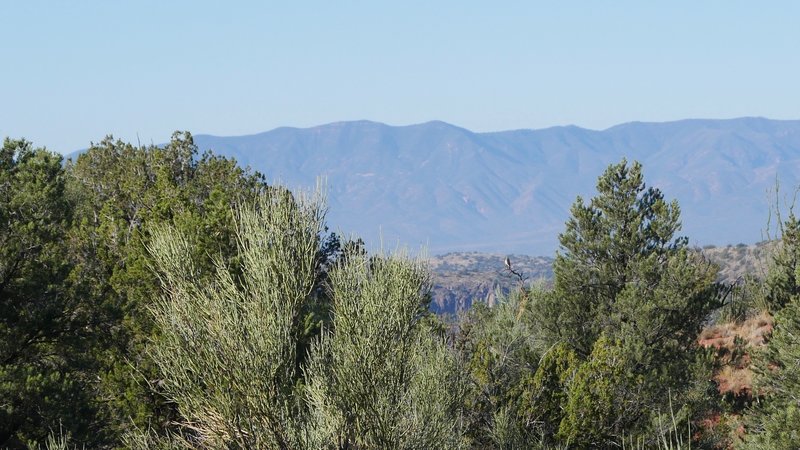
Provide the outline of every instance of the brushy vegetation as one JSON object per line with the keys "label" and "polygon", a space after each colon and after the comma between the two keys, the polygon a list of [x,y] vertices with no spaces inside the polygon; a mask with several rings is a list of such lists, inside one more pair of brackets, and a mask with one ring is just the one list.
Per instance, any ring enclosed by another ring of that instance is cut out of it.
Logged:
{"label": "brushy vegetation", "polygon": [[737,246],[723,251],[740,256],[733,281],[710,260],[718,249],[691,250],[680,231],[680,209],[657,189],[646,187],[640,164],[621,161],[600,176],[595,198],[575,201],[553,263],[553,283],[529,282],[525,268],[511,260],[503,275],[513,288],[493,293],[493,304],[479,303],[447,323],[430,312],[432,282],[425,263],[402,252],[369,254],[359,240],[343,240],[325,230],[325,200],[317,193],[293,193],[208,152],[200,157],[189,133],[177,133],[166,147],[137,147],[107,138],[71,162],[24,141],[6,140],[0,155],[0,418],[0,447],[7,448],[412,449],[429,448],[800,448],[800,312],[800,222],[792,214],[781,226],[782,241],[764,245],[755,254]]}

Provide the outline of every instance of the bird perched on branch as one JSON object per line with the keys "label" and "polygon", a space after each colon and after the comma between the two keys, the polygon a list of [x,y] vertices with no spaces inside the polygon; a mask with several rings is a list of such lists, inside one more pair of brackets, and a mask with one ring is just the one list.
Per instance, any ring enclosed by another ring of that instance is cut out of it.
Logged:
{"label": "bird perched on branch", "polygon": [[510,270],[512,270],[511,262],[509,258],[507,256],[504,261],[505,266]]}

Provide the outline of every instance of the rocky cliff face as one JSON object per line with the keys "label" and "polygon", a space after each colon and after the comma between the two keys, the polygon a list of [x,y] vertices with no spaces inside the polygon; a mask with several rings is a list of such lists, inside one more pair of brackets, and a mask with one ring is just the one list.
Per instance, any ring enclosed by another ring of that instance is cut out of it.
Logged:
{"label": "rocky cliff face", "polygon": [[469,252],[471,253],[453,253],[432,257],[429,262],[433,277],[433,284],[431,308],[434,312],[454,314],[467,309],[475,302],[484,302],[491,305],[496,302],[498,293],[506,293],[520,283],[519,278],[508,271],[503,261],[508,257],[514,270],[522,275],[524,283],[549,283],[552,279],[552,257],[532,257],[524,255],[506,255]]}
{"label": "rocky cliff face", "polygon": [[[431,309],[435,312],[443,314],[455,314],[470,308],[473,303],[482,302],[492,305],[496,302],[498,293],[506,293],[519,285],[519,279],[508,271],[504,265],[505,255],[470,252],[468,253],[450,253],[430,258],[429,264],[433,277],[433,283]],[[703,253],[707,259],[720,267],[720,281],[733,283],[748,274],[760,278],[765,276],[769,263],[771,251],[778,245],[778,241],[765,241],[750,245],[743,244],[719,246],[708,246],[696,250]],[[554,259],[550,257],[534,257],[523,255],[508,255],[514,270],[522,274],[526,283],[543,283],[548,286],[553,280],[552,266]]]}

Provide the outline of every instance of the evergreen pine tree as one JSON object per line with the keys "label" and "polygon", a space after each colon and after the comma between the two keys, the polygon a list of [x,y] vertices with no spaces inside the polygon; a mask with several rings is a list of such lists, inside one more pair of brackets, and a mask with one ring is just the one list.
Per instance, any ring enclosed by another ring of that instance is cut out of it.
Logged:
{"label": "evergreen pine tree", "polygon": [[800,281],[800,221],[791,213],[789,218],[782,226],[782,239],[774,254],[767,278],[767,300],[775,316],[774,328],[765,350],[754,354],[754,364],[756,375],[754,382],[754,391],[761,398],[749,413],[747,437],[744,447],[762,449],[800,448],[800,293],[798,289]]}
{"label": "evergreen pine tree", "polygon": [[[574,203],[565,231],[560,237],[561,248],[554,265],[555,283],[553,291],[532,306],[538,327],[548,345],[567,345],[582,362],[573,383],[567,386],[568,399],[559,434],[565,441],[589,446],[619,443],[623,434],[651,434],[657,415],[667,413],[670,396],[680,405],[689,402],[689,393],[708,379],[707,368],[698,373],[693,370],[698,359],[696,338],[709,313],[717,305],[716,268],[688,249],[686,238],[674,236],[680,228],[679,208],[676,202],[667,203],[658,189],[645,187],[640,164],[623,161],[607,169],[597,182],[598,195],[587,204],[580,198]],[[609,383],[616,387],[612,398],[595,397],[593,393]],[[593,367],[603,368],[599,373],[613,374],[614,380],[598,375],[581,375]]]}

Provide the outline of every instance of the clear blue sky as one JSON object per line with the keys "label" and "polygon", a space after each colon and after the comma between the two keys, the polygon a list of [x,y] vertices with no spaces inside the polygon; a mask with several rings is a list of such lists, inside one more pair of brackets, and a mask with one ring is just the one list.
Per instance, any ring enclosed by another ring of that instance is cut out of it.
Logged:
{"label": "clear blue sky", "polygon": [[337,2],[74,1],[4,1],[0,7],[0,136],[23,137],[62,153],[84,147],[108,134],[135,142],[164,142],[175,129],[222,135],[250,134],[286,125],[302,127],[343,120],[367,119],[400,125],[439,119],[479,131],[572,124],[600,129],[622,122],[748,116],[800,119],[800,1],[690,1],[656,2],[632,1],[471,2],[467,1]]}

